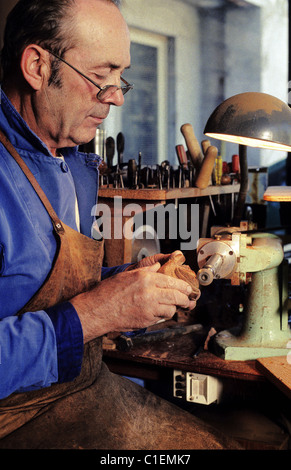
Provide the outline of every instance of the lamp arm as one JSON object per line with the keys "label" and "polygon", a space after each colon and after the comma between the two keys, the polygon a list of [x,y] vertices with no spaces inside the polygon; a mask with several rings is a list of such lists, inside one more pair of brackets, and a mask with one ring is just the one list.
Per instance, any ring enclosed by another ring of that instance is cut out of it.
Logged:
{"label": "lamp arm", "polygon": [[248,174],[247,151],[247,146],[240,144],[239,147],[240,174],[241,175],[240,190],[238,196],[237,203],[235,208],[235,212],[233,220],[233,226],[239,226],[243,216],[244,207],[248,190]]}

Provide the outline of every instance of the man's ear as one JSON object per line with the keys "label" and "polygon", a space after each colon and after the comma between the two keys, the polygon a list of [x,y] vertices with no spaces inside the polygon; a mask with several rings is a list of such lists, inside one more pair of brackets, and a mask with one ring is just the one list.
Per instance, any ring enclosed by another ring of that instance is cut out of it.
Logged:
{"label": "man's ear", "polygon": [[33,44],[26,47],[22,54],[20,66],[24,77],[31,87],[36,91],[40,90],[45,80],[49,76],[50,70],[50,66],[46,51],[45,51],[40,47]]}

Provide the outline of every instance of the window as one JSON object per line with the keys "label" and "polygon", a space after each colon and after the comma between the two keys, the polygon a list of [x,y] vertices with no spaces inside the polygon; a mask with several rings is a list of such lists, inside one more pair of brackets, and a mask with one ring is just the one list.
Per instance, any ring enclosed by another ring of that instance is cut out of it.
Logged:
{"label": "window", "polygon": [[142,152],[142,165],[154,165],[167,159],[168,149],[168,128],[169,124],[168,111],[168,56],[169,42],[167,37],[131,28],[131,35],[132,42],[131,53],[132,68],[123,75],[129,82],[134,84],[134,90],[128,93],[125,98],[125,103],[121,109],[111,109],[111,115],[105,123],[107,136],[111,135],[115,138],[120,130],[125,136],[124,162],[134,158],[138,161],[138,153]]}

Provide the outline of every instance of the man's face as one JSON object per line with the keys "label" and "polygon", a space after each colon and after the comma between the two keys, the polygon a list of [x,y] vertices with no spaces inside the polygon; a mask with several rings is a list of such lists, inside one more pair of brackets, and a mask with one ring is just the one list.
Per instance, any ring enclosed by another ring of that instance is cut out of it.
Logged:
{"label": "man's face", "polygon": [[[63,62],[59,62],[59,72],[61,80],[61,88],[54,85],[46,86],[42,91],[38,105],[42,106],[38,120],[39,133],[50,148],[59,148],[77,145],[91,141],[96,136],[96,129],[108,115],[111,105],[121,106],[125,100],[120,90],[113,94],[109,99],[102,101],[96,98],[99,89]],[[120,78],[126,68],[130,67],[130,41],[127,27],[118,10],[112,5],[102,4],[103,14],[96,19],[95,10],[85,9],[78,12],[79,20],[76,25],[75,37],[78,38],[76,46],[65,54],[64,59],[101,86],[110,85],[120,86]]]}

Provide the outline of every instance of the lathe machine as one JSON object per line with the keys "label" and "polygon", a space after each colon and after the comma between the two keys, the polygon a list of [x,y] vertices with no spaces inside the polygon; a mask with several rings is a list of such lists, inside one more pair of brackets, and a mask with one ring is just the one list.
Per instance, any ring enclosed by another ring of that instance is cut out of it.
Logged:
{"label": "lathe machine", "polygon": [[211,232],[211,238],[201,238],[198,243],[197,252],[197,260],[199,267],[197,275],[201,286],[207,286],[217,279],[229,279],[232,286],[237,286],[243,283],[247,285],[247,301],[243,308],[243,324],[239,327],[233,329],[221,331],[216,335],[213,341],[213,348],[218,355],[230,360],[249,360],[263,357],[287,355],[290,338],[290,330],[288,324],[288,266],[284,259],[284,253],[281,241],[276,235],[264,233],[241,231],[240,227],[212,227]]}

